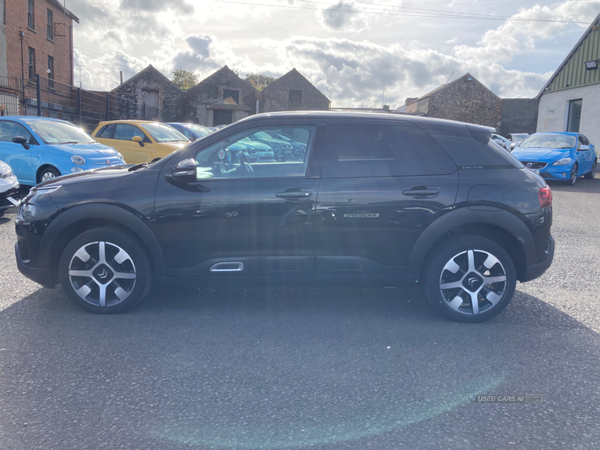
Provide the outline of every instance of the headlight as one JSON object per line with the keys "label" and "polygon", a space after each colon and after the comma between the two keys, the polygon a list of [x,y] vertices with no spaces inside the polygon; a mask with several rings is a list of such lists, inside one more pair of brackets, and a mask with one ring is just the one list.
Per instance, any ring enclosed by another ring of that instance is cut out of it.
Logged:
{"label": "headlight", "polygon": [[10,171],[5,172],[1,174],[0,173],[0,178],[2,179],[6,179],[6,180],[14,178],[14,174],[11,169]]}
{"label": "headlight", "polygon": [[36,195],[47,194],[51,193],[57,190],[62,186],[60,185],[50,185],[52,186],[35,187],[31,189],[30,194],[28,197],[32,197]]}
{"label": "headlight", "polygon": [[558,160],[551,165],[556,166],[566,165],[570,163],[571,163],[572,159],[570,158],[565,158]]}
{"label": "headlight", "polygon": [[27,222],[30,222],[34,220],[36,211],[36,207],[34,205],[27,203],[22,203],[18,213],[18,218],[22,219]]}
{"label": "headlight", "polygon": [[116,152],[118,153],[118,157],[124,162],[125,161],[123,156],[120,152]]}
{"label": "headlight", "polygon": [[71,160],[74,164],[79,165],[83,165],[87,162],[86,161],[82,156],[77,155],[73,155],[71,158]]}

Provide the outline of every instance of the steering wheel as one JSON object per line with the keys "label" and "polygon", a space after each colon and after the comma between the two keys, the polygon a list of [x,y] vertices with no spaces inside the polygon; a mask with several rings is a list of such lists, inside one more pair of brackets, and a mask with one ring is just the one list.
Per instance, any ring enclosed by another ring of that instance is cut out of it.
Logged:
{"label": "steering wheel", "polygon": [[240,158],[240,163],[241,161],[240,167],[250,176],[254,177],[255,175],[254,171],[246,156],[241,151],[239,152]]}

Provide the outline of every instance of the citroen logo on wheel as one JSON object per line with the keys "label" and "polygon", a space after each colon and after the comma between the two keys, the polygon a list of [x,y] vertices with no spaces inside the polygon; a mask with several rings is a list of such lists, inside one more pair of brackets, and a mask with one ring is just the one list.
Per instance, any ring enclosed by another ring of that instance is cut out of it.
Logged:
{"label": "citroen logo on wheel", "polygon": [[471,289],[476,285],[479,280],[477,279],[479,278],[471,277],[468,280],[468,284]]}
{"label": "citroen logo on wheel", "polygon": [[106,268],[105,268],[96,276],[101,279],[105,279],[108,275],[107,270],[106,272]]}

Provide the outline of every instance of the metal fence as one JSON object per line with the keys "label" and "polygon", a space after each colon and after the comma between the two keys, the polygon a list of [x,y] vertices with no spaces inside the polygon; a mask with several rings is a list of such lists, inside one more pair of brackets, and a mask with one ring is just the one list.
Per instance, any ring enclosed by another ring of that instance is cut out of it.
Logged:
{"label": "metal fence", "polygon": [[100,122],[107,120],[130,119],[155,120],[160,119],[160,109],[145,104],[141,104],[118,96],[110,92],[92,91],[86,90],[37,75],[35,80],[25,80],[13,77],[0,77],[0,115],[15,116],[19,115],[51,117],[66,120],[77,124],[90,133]]}

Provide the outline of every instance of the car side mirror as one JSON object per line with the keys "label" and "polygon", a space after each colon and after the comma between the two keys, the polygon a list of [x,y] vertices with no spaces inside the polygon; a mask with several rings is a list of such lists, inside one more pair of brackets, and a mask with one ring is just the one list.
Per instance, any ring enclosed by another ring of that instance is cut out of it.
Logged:
{"label": "car side mirror", "polygon": [[189,183],[197,181],[197,165],[195,161],[190,158],[179,162],[178,164],[174,166],[172,170],[172,174],[173,180],[182,183]]}
{"label": "car side mirror", "polygon": [[578,147],[578,151],[588,151],[590,147],[588,146],[590,145],[582,145],[579,149]]}
{"label": "car side mirror", "polygon": [[146,146],[145,145],[141,136],[134,136],[130,139],[135,142],[136,142],[142,147]]}
{"label": "car side mirror", "polygon": [[27,143],[27,139],[25,137],[21,136],[15,136],[14,138],[13,136],[12,142],[19,144],[21,144],[24,148],[28,150],[30,147],[31,146]]}

